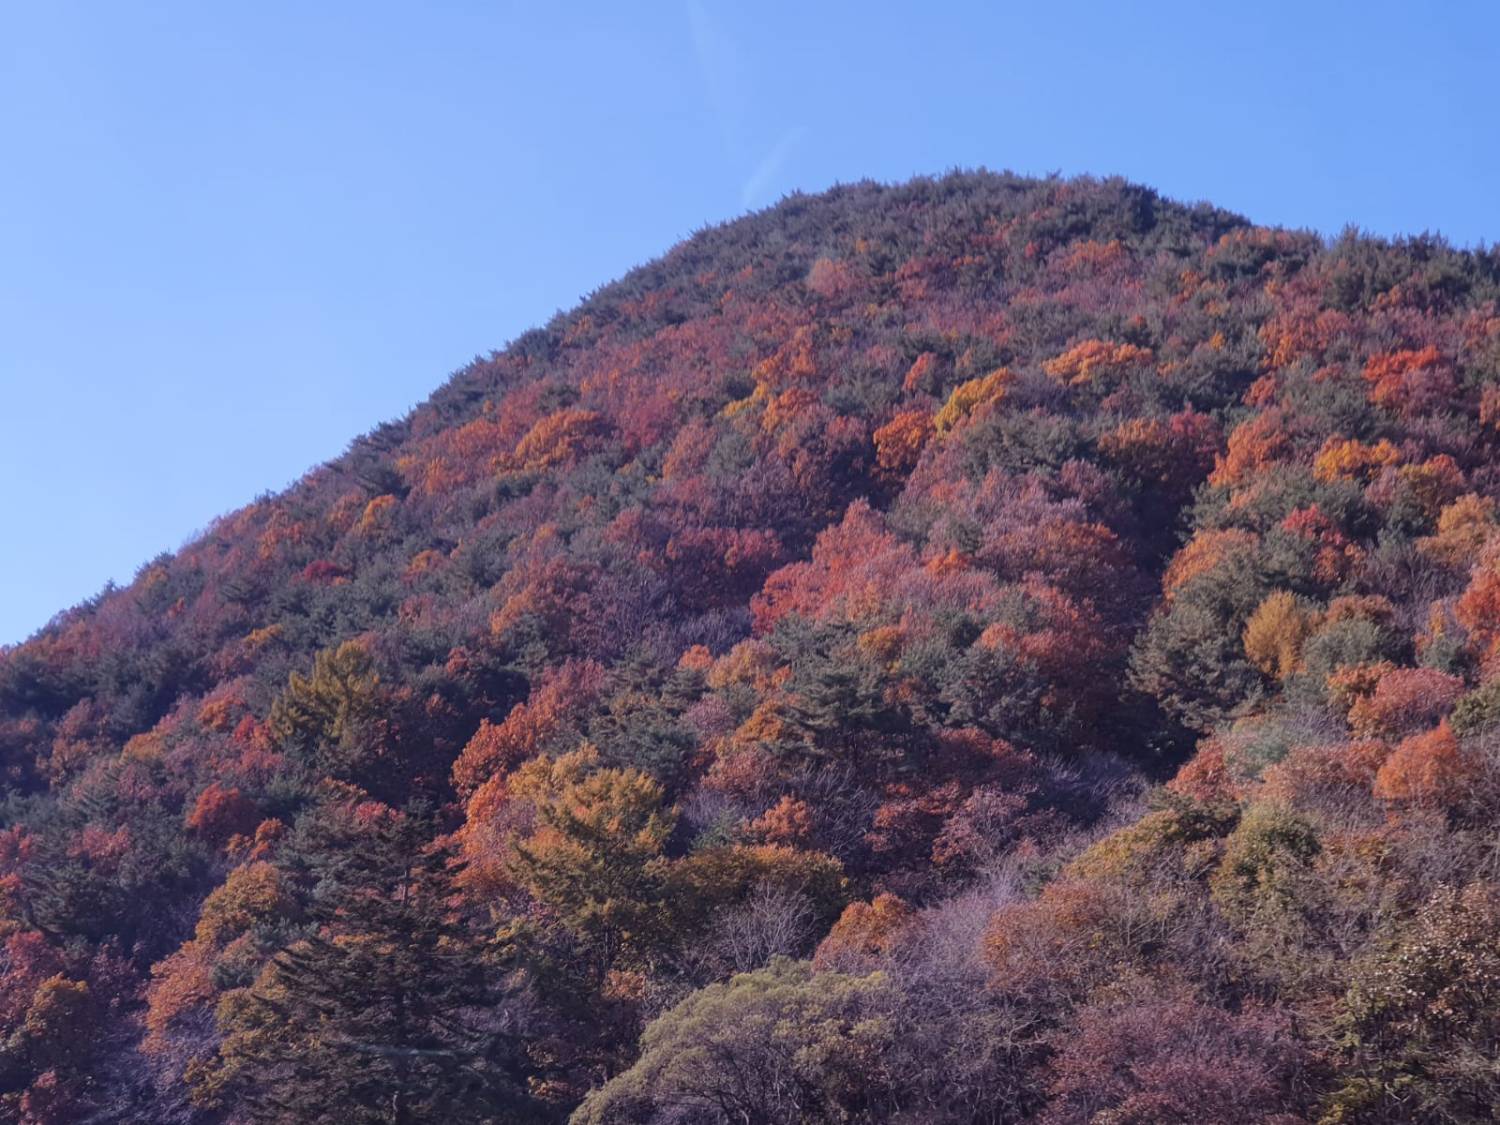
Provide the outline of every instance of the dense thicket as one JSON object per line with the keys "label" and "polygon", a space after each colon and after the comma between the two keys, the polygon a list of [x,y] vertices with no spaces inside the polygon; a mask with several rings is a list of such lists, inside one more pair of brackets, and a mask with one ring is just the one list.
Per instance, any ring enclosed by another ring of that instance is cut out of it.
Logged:
{"label": "dense thicket", "polygon": [[726,1122],[1458,1122],[1487,1120],[1500,1098],[1500,513],[1500,256],[1418,240],[1320,239],[1169,202],[1125,182],[962,174],[895,187],[848,186],[704,232],[453,379],[407,419],[375,431],[284,494],[265,497],[0,656],[0,1115],[19,1121]]}

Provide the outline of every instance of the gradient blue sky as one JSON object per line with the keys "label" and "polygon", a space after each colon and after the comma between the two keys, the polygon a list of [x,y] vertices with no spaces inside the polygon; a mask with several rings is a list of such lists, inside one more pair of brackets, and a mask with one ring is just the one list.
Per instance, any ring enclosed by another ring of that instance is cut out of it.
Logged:
{"label": "gradient blue sky", "polygon": [[403,414],[454,370],[700,227],[773,202],[787,191],[981,165],[1026,173],[1121,173],[1183,200],[1209,199],[1261,221],[1335,232],[1349,223],[1383,234],[1437,230],[1461,244],[1500,239],[1500,141],[1493,83],[1500,66],[1500,4],[1470,3],[920,3],[391,3],[10,0],[0,11],[0,642],[19,640],[55,613],[184,541],[218,514],[289,482],[378,422]]}

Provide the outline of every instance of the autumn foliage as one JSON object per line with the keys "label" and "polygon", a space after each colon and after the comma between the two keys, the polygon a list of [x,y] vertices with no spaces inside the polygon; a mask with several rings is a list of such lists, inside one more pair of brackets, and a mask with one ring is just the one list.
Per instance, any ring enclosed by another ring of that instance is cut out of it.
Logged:
{"label": "autumn foliage", "polygon": [[1315,1122],[1332,1125],[1486,1121],[1498,1100],[1493,826],[1500,813],[1500,258],[1426,237],[1391,241],[1277,231],[1122,182],[968,174],[895,186],[851,185],[704,232],[458,374],[408,417],[377,429],[285,491],[260,498],[0,657],[0,1119],[23,1121],[147,1120],[192,1125],[318,1120],[594,1122]]}

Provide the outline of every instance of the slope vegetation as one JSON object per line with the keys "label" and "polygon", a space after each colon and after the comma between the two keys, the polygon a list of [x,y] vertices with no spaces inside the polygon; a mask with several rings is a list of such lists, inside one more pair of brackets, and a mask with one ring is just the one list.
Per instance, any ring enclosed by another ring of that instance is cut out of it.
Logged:
{"label": "slope vegetation", "polygon": [[452,379],[409,418],[379,429],[281,495],[261,499],[0,656],[0,1113],[27,1122],[917,1122],[1483,1122],[1500,1099],[1500,880],[1494,831],[1500,807],[1500,257],[1422,238],[1393,242],[1277,231],[1119,181],[1039,181],[980,173],[807,196],[699,235]]}

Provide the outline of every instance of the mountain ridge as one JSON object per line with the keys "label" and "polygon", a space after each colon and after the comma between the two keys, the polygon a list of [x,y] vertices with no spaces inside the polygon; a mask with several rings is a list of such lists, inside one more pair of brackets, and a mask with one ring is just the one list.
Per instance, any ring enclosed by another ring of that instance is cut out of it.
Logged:
{"label": "mountain ridge", "polygon": [[[1392,241],[1277,230],[1126,182],[970,172],[896,185],[850,184],[707,229],[456,374],[404,419],[380,426],[288,488],[222,517],[188,545],[0,654],[0,920],[6,939],[4,1105],[38,1120],[321,1120],[352,1105],[369,1120],[887,1120],[1164,1120],[1196,1106],[1224,1120],[1473,1120],[1486,1095],[1485,965],[1446,961],[1433,971],[1459,1022],[1399,1010],[1411,954],[1485,927],[1500,903],[1481,843],[1493,801],[1495,439],[1500,400],[1500,258],[1426,237]],[[727,1092],[710,1079],[730,1063],[743,1078]]]}

